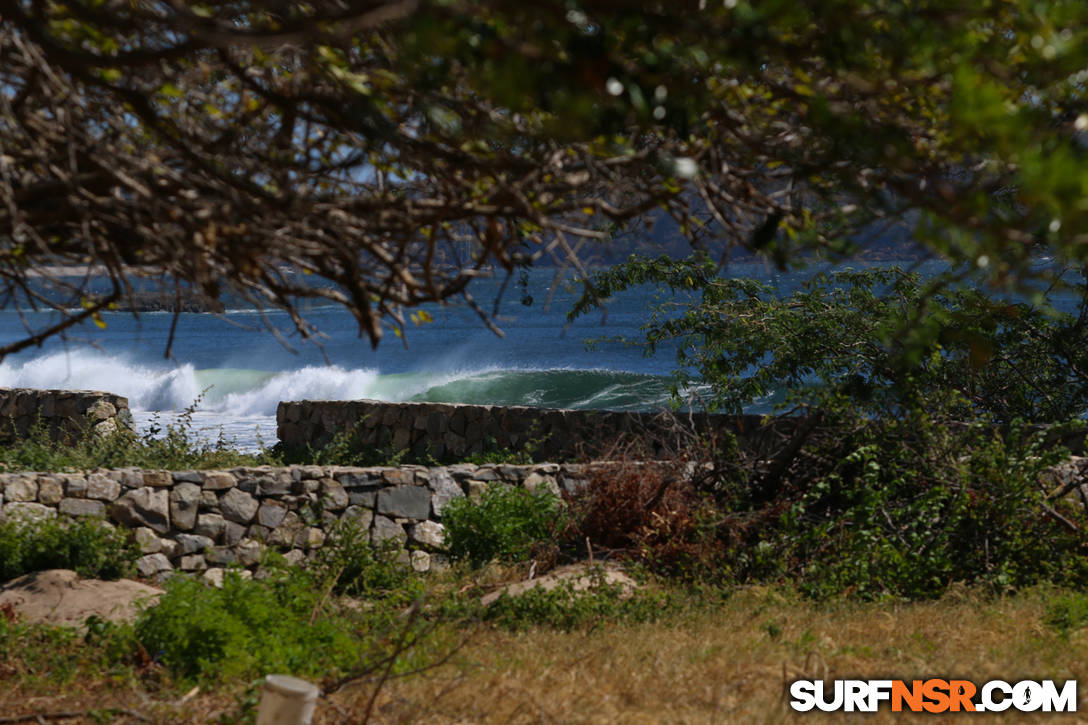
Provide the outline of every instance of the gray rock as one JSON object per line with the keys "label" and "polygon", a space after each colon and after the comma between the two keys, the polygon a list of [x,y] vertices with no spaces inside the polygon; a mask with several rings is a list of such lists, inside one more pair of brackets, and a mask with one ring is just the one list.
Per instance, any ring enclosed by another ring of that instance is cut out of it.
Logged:
{"label": "gray rock", "polygon": [[442,524],[427,520],[418,523],[408,527],[409,539],[414,542],[431,549],[443,549],[445,544],[445,530]]}
{"label": "gray rock", "polygon": [[222,542],[224,545],[233,546],[243,539],[246,533],[246,527],[235,522],[227,521],[224,527]]}
{"label": "gray rock", "polygon": [[55,518],[58,512],[55,508],[32,502],[12,502],[5,504],[0,512],[0,522],[16,522],[25,525],[31,525],[46,520]]}
{"label": "gray rock", "polygon": [[179,559],[178,568],[183,571],[202,571],[207,569],[207,563],[204,556],[199,554],[192,554],[188,555],[184,555]]}
{"label": "gray rock", "polygon": [[209,537],[200,535],[183,533],[177,535],[174,539],[180,547],[179,555],[183,555],[201,553],[215,545],[215,541]]}
{"label": "gray rock", "polygon": [[3,490],[4,500],[8,502],[33,502],[37,498],[38,492],[38,483],[36,479],[28,477],[8,475],[3,485]]}
{"label": "gray rock", "polygon": [[87,490],[87,483],[86,478],[81,475],[63,475],[65,497],[76,498],[85,497]]}
{"label": "gray rock", "polygon": [[38,493],[37,498],[40,503],[50,505],[57,505],[63,497],[64,488],[61,480],[52,476],[43,476],[37,478],[38,486]]}
{"label": "gray rock", "polygon": [[431,555],[425,551],[417,550],[410,553],[410,561],[412,569],[418,572],[423,573],[429,571],[431,567]]}
{"label": "gray rock", "polygon": [[197,471],[174,471],[172,474],[172,478],[175,484],[185,482],[196,484],[201,484],[203,480],[203,477],[201,473]]}
{"label": "gray rock", "polygon": [[298,531],[294,539],[293,544],[295,548],[315,549],[324,545],[326,538],[326,534],[321,528],[315,527],[307,527]]}
{"label": "gray rock", "polygon": [[137,573],[144,578],[152,578],[161,573],[170,572],[173,568],[169,560],[161,553],[154,553],[139,558],[136,562]]}
{"label": "gray rock", "polygon": [[259,524],[251,524],[246,531],[245,537],[261,541],[267,541],[271,534],[271,529]]}
{"label": "gray rock", "polygon": [[87,499],[65,498],[60,503],[58,507],[59,513],[73,517],[99,517],[104,518],[106,514],[106,506],[104,502],[97,500]]}
{"label": "gray rock", "polygon": [[407,540],[407,535],[403,527],[391,519],[381,515],[376,515],[373,520],[372,539],[373,544],[377,545],[389,541],[395,541],[402,546]]}
{"label": "gray rock", "polygon": [[167,533],[170,529],[168,492],[164,490],[157,490],[147,486],[129,491],[113,502],[110,511],[111,518],[129,527],[146,526],[161,534]]}
{"label": "gray rock", "polygon": [[173,486],[173,478],[170,472],[158,470],[152,471],[146,469],[143,473],[143,482],[145,487],[165,488]]}
{"label": "gray rock", "polygon": [[364,490],[360,491],[353,491],[349,492],[349,504],[353,506],[362,506],[373,509],[375,505],[377,494],[377,490]]}
{"label": "gray rock", "polygon": [[255,516],[260,505],[256,498],[234,487],[219,497],[220,510],[225,519],[241,524],[248,524]]}
{"label": "gray rock", "polygon": [[255,565],[260,562],[265,547],[258,541],[251,539],[244,539],[235,546],[235,550],[239,564],[246,567]]}
{"label": "gray rock", "polygon": [[289,511],[285,516],[280,525],[274,529],[268,539],[269,543],[282,546],[290,545],[293,543],[295,536],[304,525],[297,513]]}
{"label": "gray rock", "polygon": [[380,470],[382,478],[387,484],[398,485],[412,485],[415,481],[414,471],[410,469],[400,468],[385,468]]}
{"label": "gray rock", "polygon": [[218,546],[206,552],[205,558],[208,563],[220,565],[227,565],[237,563],[237,557],[234,551],[231,547],[223,546]]}
{"label": "gray rock", "polygon": [[344,512],[339,519],[346,523],[357,526],[360,530],[368,532],[370,530],[374,515],[371,510],[360,506],[350,506]]}
{"label": "gray rock", "polygon": [[210,585],[221,589],[223,586],[224,569],[219,567],[213,567],[205,570],[201,578]]}
{"label": "gray rock", "polygon": [[234,488],[237,484],[236,478],[230,473],[218,471],[208,472],[203,474],[202,486],[204,490],[213,491],[219,491]]}
{"label": "gray rock", "polygon": [[379,513],[394,517],[422,520],[429,518],[431,507],[431,492],[427,487],[414,485],[399,485],[379,491],[377,499],[377,509]]}
{"label": "gray rock", "polygon": [[484,481],[472,479],[467,479],[465,483],[468,497],[473,501],[479,501],[484,492],[485,492],[490,484]]}
{"label": "gray rock", "polygon": [[541,474],[534,472],[525,478],[523,485],[526,489],[534,492],[541,489],[551,492],[557,496],[560,495],[560,488],[554,476]]}
{"label": "gray rock", "polygon": [[305,465],[293,467],[292,472],[294,475],[296,472],[300,479],[320,479],[324,477],[324,471],[320,466],[312,465]]}
{"label": "gray rock", "polygon": [[215,541],[220,540],[223,535],[227,522],[220,514],[200,514],[192,531],[196,534],[210,538]]}
{"label": "gray rock", "polygon": [[154,531],[147,527],[140,527],[135,530],[134,535],[135,540],[142,554],[153,554],[162,551],[162,541]]}
{"label": "gray rock", "polygon": [[444,471],[440,471],[429,475],[428,485],[432,492],[431,497],[432,512],[435,516],[440,518],[445,507],[451,500],[464,496],[464,492],[451,475]]}
{"label": "gray rock", "polygon": [[306,558],[306,553],[298,549],[293,549],[284,554],[284,559],[286,564],[294,566],[298,566],[305,562]]}
{"label": "gray rock", "polygon": [[127,489],[144,487],[143,471],[136,469],[123,469],[125,470],[111,472],[111,474],[117,474],[115,480],[119,480],[123,487]]}
{"label": "gray rock", "polygon": [[287,512],[286,506],[278,501],[266,500],[260,506],[256,515],[257,523],[272,530],[279,526]]}
{"label": "gray rock", "polygon": [[201,499],[202,492],[200,486],[190,482],[182,482],[174,486],[170,494],[170,510],[171,518],[174,528],[184,531],[192,530],[195,525]]}
{"label": "gray rock", "polygon": [[163,538],[159,540],[161,547],[160,552],[171,560],[181,556],[181,546],[176,541],[169,539]]}
{"label": "gray rock", "polygon": [[200,509],[210,513],[219,513],[219,500],[217,495],[214,491],[202,490],[201,493],[199,504]]}
{"label": "gray rock", "polygon": [[334,511],[344,510],[349,504],[349,496],[343,486],[334,479],[330,478],[325,478],[320,481],[320,486],[318,490],[319,495],[324,506],[327,510]]}
{"label": "gray rock", "polygon": [[290,476],[279,477],[271,476],[263,476],[257,480],[257,495],[262,497],[273,496],[281,496],[291,493],[292,483]]}
{"label": "gray rock", "polygon": [[320,486],[319,481],[310,479],[300,479],[292,484],[292,493],[300,496],[311,495],[316,496]]}
{"label": "gray rock", "polygon": [[339,473],[335,475],[335,479],[339,481],[345,488],[349,489],[374,488],[383,485],[381,478],[380,473],[364,473],[357,472],[353,473]]}
{"label": "gray rock", "polygon": [[479,466],[472,477],[477,480],[484,481],[496,481],[503,479],[493,466]]}
{"label": "gray rock", "polygon": [[118,498],[121,493],[122,487],[120,483],[104,475],[94,473],[87,475],[87,487],[86,498],[102,501],[112,501]]}

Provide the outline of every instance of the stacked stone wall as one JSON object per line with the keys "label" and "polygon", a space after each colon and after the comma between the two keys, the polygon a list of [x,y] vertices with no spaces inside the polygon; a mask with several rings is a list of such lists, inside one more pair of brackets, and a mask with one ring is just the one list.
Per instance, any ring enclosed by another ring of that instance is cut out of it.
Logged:
{"label": "stacked stone wall", "polygon": [[[647,413],[551,409],[520,406],[503,406],[421,403],[395,403],[361,400],[357,401],[304,401],[280,402],[277,411],[278,439],[290,450],[321,449],[340,435],[348,436],[353,449],[391,454],[405,451],[418,460],[431,458],[439,462],[463,460],[467,456],[495,450],[529,453],[535,461],[548,461],[611,458],[622,448],[625,456],[658,461],[681,446],[686,431],[730,430],[743,438],[763,429],[761,417],[694,414],[672,416]],[[795,419],[779,419],[775,424],[780,432],[797,424]]]}
{"label": "stacked stone wall", "polygon": [[127,398],[102,391],[83,391],[0,388],[0,443],[8,443],[27,437],[39,424],[52,439],[68,442],[84,434],[88,427],[99,433],[109,433],[121,427],[131,427],[132,420]]}
{"label": "stacked stone wall", "polygon": [[444,507],[455,498],[475,495],[492,482],[521,487],[573,490],[585,483],[592,467],[609,464],[461,465],[428,468],[421,466],[377,467],[300,466],[240,468],[218,471],[102,470],[86,473],[0,473],[0,520],[39,521],[43,519],[93,517],[131,530],[142,552],[137,565],[141,577],[163,578],[176,570],[215,577],[229,564],[255,569],[269,547],[281,551],[291,563],[305,563],[323,546],[335,523],[349,520],[362,527],[373,545],[392,540],[400,550],[404,562],[423,572],[442,561],[444,533],[442,517]]}

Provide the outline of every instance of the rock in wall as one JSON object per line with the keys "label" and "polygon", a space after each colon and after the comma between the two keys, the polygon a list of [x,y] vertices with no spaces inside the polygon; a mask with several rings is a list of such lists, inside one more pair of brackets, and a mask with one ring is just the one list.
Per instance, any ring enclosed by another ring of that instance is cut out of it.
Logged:
{"label": "rock in wall", "polygon": [[441,560],[444,545],[443,508],[456,497],[473,496],[493,482],[522,487],[573,490],[583,484],[595,464],[476,465],[464,464],[445,467],[402,466],[365,468],[330,466],[245,467],[219,471],[175,471],[128,469],[102,470],[86,473],[0,473],[0,520],[36,521],[56,517],[93,517],[132,530],[143,554],[136,564],[141,577],[162,578],[176,570],[194,573],[211,571],[214,577],[229,563],[255,569],[267,547],[278,549],[292,563],[306,562],[324,545],[334,523],[351,520],[363,529],[372,544],[392,541],[400,550],[402,559],[422,572]]}
{"label": "rock in wall", "polygon": [[132,420],[127,398],[102,391],[83,391],[0,388],[0,443],[8,443],[27,436],[40,424],[52,439],[68,442],[81,436],[89,427],[96,432],[104,434],[123,428],[130,428]]}
{"label": "rock in wall", "polygon": [[[728,430],[743,435],[761,428],[761,417],[694,414],[677,415],[625,412],[551,409],[520,406],[497,406],[427,403],[397,403],[361,400],[357,401],[303,401],[281,402],[277,410],[278,438],[289,450],[322,449],[339,435],[347,436],[353,449],[393,454],[405,451],[415,458],[449,462],[487,451],[524,452],[537,461],[613,458],[622,448],[626,458],[657,460],[678,449],[692,431]],[[777,423],[779,428],[795,424],[789,420]]]}

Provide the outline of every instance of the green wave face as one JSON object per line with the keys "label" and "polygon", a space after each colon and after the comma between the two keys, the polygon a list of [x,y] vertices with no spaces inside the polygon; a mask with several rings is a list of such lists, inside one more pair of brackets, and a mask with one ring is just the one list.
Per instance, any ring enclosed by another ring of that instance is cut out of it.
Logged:
{"label": "green wave face", "polygon": [[219,399],[231,394],[247,392],[262,386],[280,373],[273,371],[256,370],[235,368],[210,368],[194,371],[194,377],[197,385],[203,390],[207,390],[206,395],[212,399]]}
{"label": "green wave face", "polygon": [[656,409],[667,406],[669,401],[669,379],[661,376],[606,370],[552,370],[502,370],[472,374],[432,386],[408,399],[417,402],[468,403],[498,405],[523,405],[545,407],[583,409],[636,410]]}

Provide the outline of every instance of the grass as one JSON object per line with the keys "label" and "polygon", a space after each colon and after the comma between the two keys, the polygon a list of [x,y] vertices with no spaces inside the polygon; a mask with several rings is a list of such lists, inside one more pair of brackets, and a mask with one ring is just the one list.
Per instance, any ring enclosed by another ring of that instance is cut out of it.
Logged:
{"label": "grass", "polygon": [[[528,634],[489,629],[479,634],[459,655],[459,661],[427,675],[393,683],[380,695],[379,710],[382,722],[581,723],[642,722],[775,723],[812,719],[790,713],[783,699],[783,684],[799,677],[898,677],[961,675],[976,681],[1088,677],[1088,633],[1082,629],[1065,639],[1045,622],[1055,591],[1035,590],[997,600],[974,592],[958,592],[932,602],[892,604],[838,601],[816,603],[779,588],[742,591],[714,608],[683,611],[655,623],[607,625],[583,632],[535,630]],[[866,722],[908,721],[912,718],[885,713],[865,716]],[[988,716],[987,722],[1016,722],[1031,718],[1020,715]],[[349,712],[358,702],[348,696],[333,700]],[[935,722],[931,714],[912,721]]]}
{"label": "grass", "polygon": [[[873,555],[874,548],[840,535],[834,548],[800,516],[807,501],[763,519],[706,518],[711,502],[668,471],[634,466],[593,479],[592,493],[567,498],[497,486],[451,504],[444,514],[453,567],[423,578],[398,562],[396,550],[372,550],[349,524],[333,530],[315,563],[307,570],[285,569],[273,554],[253,581],[229,575],[221,591],[180,576],[168,583],[165,595],[130,626],[90,621],[84,632],[22,624],[0,608],[0,716],[69,711],[85,713],[87,722],[124,722],[134,711],[154,722],[252,722],[260,676],[274,671],[319,681],[325,691],[316,722],[616,722],[792,722],[783,687],[796,678],[846,678],[1080,679],[1088,675],[1088,602],[1076,567],[1087,543],[1082,536],[1017,525],[1038,520],[1034,476],[1040,460],[1016,469],[995,451],[967,472],[989,483],[940,516],[930,516],[931,533],[945,535],[950,545],[930,551],[936,572],[967,572],[969,576],[940,576],[924,586],[884,586],[882,578],[913,575],[919,564]],[[855,479],[836,478],[835,496],[814,488],[830,526],[845,520],[843,533],[883,541],[869,513],[916,514],[916,488],[878,476],[879,466],[858,465]],[[617,587],[580,592],[561,587],[482,605],[480,597],[498,586],[579,556],[586,548],[626,559],[643,587],[630,596]],[[996,582],[944,564],[973,553],[976,527],[1004,548],[988,549],[989,563],[998,572],[1035,561],[1041,573]],[[744,567],[734,555],[759,551],[733,535],[747,533],[790,567]],[[0,534],[0,555],[66,547],[36,544],[27,529]],[[817,565],[864,569],[866,588],[839,574],[815,588],[807,571]],[[1074,569],[1044,568],[1046,547],[1059,544]],[[770,546],[767,530],[784,542],[820,543],[803,559],[797,546]],[[992,506],[1015,517],[951,517]],[[93,529],[41,537],[92,542]],[[94,539],[92,547],[65,545],[70,552],[108,550],[109,541]],[[991,722],[1023,721],[1023,714],[991,716]],[[177,451],[189,444],[182,427]],[[993,526],[963,527],[976,520]],[[1075,526],[1084,516],[1070,510]]]}
{"label": "grass", "polygon": [[[377,698],[373,720],[383,722],[575,723],[654,722],[777,723],[803,720],[786,708],[782,684],[798,677],[893,677],[960,676],[977,681],[989,679],[1088,679],[1088,629],[1061,631],[1050,623],[1055,603],[1076,593],[1042,587],[999,598],[959,588],[934,601],[895,604],[839,600],[812,602],[783,587],[746,589],[709,605],[693,600],[654,622],[603,623],[569,632],[548,627],[514,631],[495,626],[473,627],[444,635],[469,633],[468,640],[450,662],[421,674],[388,682]],[[104,663],[102,639],[89,642],[67,630],[45,627],[0,627],[5,652],[0,661],[0,714],[97,709],[103,722],[126,722],[125,709],[164,723],[253,722],[254,679],[236,676],[194,692],[191,681],[172,679],[160,664],[135,658],[110,665]],[[374,683],[361,682],[319,700],[315,723],[342,723],[366,709]],[[987,723],[1031,721],[1030,715],[988,715]],[[933,717],[895,716],[895,722],[934,722]],[[868,722],[892,722],[891,712],[865,716]]]}

